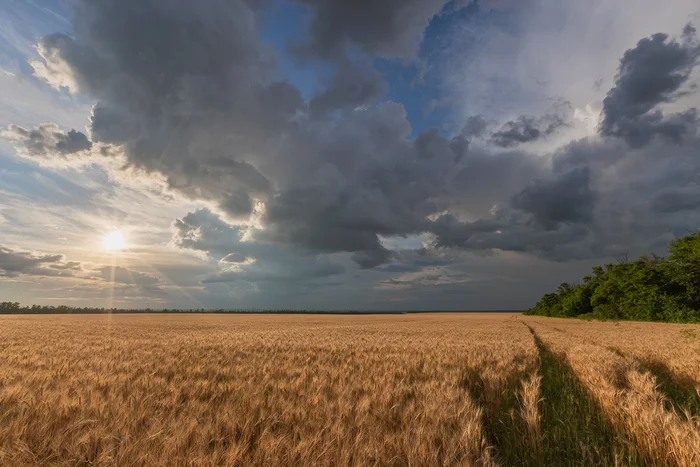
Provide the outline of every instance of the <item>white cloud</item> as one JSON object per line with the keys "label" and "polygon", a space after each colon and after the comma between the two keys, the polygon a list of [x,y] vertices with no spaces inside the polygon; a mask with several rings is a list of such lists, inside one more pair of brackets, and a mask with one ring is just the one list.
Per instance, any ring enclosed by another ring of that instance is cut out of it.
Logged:
{"label": "white cloud", "polygon": [[454,98],[458,109],[457,118],[465,119],[471,115],[481,115],[502,120],[523,114],[538,115],[547,111],[553,99],[566,99],[575,108],[585,108],[587,104],[601,100],[612,85],[620,57],[640,39],[656,32],[665,32],[679,35],[682,29],[700,10],[694,0],[673,0],[669,2],[658,2],[654,0],[594,0],[587,2],[548,0],[513,1],[512,7],[482,16],[476,16],[469,21],[455,26],[443,65],[446,93]]}

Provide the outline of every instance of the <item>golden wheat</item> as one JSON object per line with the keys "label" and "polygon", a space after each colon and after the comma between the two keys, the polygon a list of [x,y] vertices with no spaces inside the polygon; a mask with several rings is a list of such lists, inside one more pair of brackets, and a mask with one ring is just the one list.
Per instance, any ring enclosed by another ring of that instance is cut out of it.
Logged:
{"label": "golden wheat", "polygon": [[[592,337],[600,335],[596,333],[585,334],[581,329],[592,329],[588,327],[579,328],[577,333],[563,331],[561,326],[568,328],[579,322],[573,321],[565,325],[558,319],[528,317],[526,321],[551,350],[564,356],[584,385],[619,431],[628,437],[651,465],[663,465],[694,466],[700,465],[700,427],[695,420],[664,409],[664,395],[657,390],[655,376],[641,368],[638,361],[592,342]],[[597,323],[613,327],[614,323]]]}
{"label": "golden wheat", "polygon": [[[590,453],[600,448],[589,438],[574,441],[572,451],[552,450],[567,428],[554,433],[541,416],[548,403],[540,388],[548,381],[548,392],[564,373],[552,366],[544,373],[539,352],[550,350],[561,356],[620,437],[641,454],[648,465],[699,465],[700,430],[695,419],[669,408],[641,358],[651,352],[650,342],[667,342],[654,356],[676,372],[694,373],[678,360],[682,352],[668,348],[679,328],[656,324],[657,334],[635,324],[593,323],[506,314],[445,314],[342,316],[304,315],[78,315],[0,316],[0,465],[103,465],[136,466],[167,465],[543,465],[564,454],[568,465],[590,465]],[[697,327],[686,326],[683,338],[690,341]],[[547,347],[539,350],[528,326]]]}
{"label": "golden wheat", "polygon": [[554,318],[548,318],[544,321],[554,329],[569,335],[573,334],[610,349],[630,356],[651,367],[666,366],[680,384],[700,384],[700,325],[620,321],[615,323],[595,321],[588,322],[577,320]]}
{"label": "golden wheat", "polygon": [[464,368],[494,366],[487,374],[496,387],[535,353],[526,329],[519,323],[489,316],[439,315],[381,317],[249,315],[118,315],[106,316],[1,317],[0,322],[0,465],[70,465],[94,463],[105,465],[487,465],[494,463],[482,429],[482,411],[459,384]]}

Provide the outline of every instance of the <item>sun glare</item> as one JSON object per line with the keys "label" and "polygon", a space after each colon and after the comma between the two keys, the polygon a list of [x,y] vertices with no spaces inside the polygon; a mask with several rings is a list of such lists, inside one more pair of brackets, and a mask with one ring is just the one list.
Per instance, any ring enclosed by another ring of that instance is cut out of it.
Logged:
{"label": "sun glare", "polygon": [[124,235],[119,231],[115,231],[110,233],[103,238],[103,246],[105,250],[112,251],[123,250],[126,246]]}

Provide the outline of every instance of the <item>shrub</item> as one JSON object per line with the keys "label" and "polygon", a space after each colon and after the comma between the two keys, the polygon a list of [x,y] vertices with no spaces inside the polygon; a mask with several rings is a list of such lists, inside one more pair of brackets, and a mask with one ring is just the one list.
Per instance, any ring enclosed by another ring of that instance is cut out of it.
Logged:
{"label": "shrub", "polygon": [[644,256],[631,263],[625,259],[616,264],[593,268],[593,275],[584,277],[580,284],[561,284],[555,293],[546,294],[526,314],[559,317],[575,317],[585,315],[590,319],[681,322],[700,322],[700,232],[670,242],[668,258]]}

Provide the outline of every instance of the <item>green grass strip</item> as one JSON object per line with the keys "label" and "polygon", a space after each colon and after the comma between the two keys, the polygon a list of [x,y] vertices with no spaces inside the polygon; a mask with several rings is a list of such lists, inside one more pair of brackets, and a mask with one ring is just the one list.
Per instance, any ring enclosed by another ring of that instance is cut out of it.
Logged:
{"label": "green grass strip", "polygon": [[525,375],[519,375],[499,390],[489,387],[477,368],[469,368],[464,371],[460,384],[462,388],[468,391],[473,400],[481,406],[484,412],[482,421],[487,441],[495,450],[495,454],[498,464],[506,466],[535,466],[539,465],[536,451],[532,449],[525,424],[519,414],[519,403],[516,392],[520,387],[520,383]]}
{"label": "green grass strip", "polygon": [[542,376],[540,412],[543,437],[542,442],[543,465],[572,466],[612,466],[616,465],[635,466],[645,465],[636,452],[622,436],[617,433],[598,405],[586,391],[567,362],[553,353],[538,337],[531,328],[540,356],[540,367]]}

